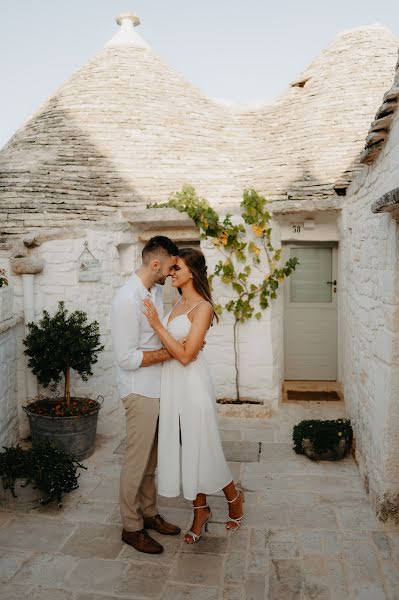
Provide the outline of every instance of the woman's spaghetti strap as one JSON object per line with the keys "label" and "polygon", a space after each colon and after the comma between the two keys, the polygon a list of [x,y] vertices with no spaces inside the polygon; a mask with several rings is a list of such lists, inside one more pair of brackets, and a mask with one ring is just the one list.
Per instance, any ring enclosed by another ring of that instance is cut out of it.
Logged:
{"label": "woman's spaghetti strap", "polygon": [[198,306],[202,303],[205,302],[207,302],[207,300],[203,300],[199,302],[185,313],[183,314],[187,315]]}

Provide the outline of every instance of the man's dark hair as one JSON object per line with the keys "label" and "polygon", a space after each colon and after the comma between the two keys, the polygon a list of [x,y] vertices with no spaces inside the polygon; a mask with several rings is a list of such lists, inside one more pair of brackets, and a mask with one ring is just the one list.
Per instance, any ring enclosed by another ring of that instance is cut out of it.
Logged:
{"label": "man's dark hair", "polygon": [[143,263],[146,263],[151,255],[162,254],[172,256],[178,256],[179,252],[177,245],[171,240],[165,236],[154,236],[147,242],[142,251],[142,257]]}

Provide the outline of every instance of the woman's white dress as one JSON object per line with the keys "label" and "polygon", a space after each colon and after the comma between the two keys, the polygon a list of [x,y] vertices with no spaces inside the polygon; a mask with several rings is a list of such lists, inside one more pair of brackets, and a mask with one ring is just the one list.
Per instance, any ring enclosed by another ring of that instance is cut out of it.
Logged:
{"label": "woman's white dress", "polygon": [[[164,363],[162,369],[158,447],[158,494],[168,497],[179,497],[182,486],[184,498],[194,500],[198,493],[212,494],[220,490],[233,480],[223,452],[218,429],[216,401],[213,384],[207,363],[201,351],[196,359],[185,366],[173,359]],[[163,324],[174,338],[182,339],[188,336],[191,325],[188,313],[177,316],[168,323],[170,312],[164,319]],[[180,439],[179,428],[181,433],[181,444]]]}

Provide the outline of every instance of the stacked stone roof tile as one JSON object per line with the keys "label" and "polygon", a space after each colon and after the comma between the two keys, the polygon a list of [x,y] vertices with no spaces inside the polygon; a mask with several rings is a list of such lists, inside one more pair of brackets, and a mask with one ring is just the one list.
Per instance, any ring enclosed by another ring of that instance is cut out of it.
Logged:
{"label": "stacked stone roof tile", "polygon": [[388,30],[378,26],[360,28],[341,34],[316,59],[291,88],[273,103],[256,110],[236,112],[209,99],[164,63],[151,49],[136,43],[109,44],[75,74],[37,111],[0,152],[0,231],[7,237],[19,236],[31,230],[68,226],[89,221],[119,221],[121,208],[143,207],[147,202],[164,200],[185,183],[190,183],[214,203],[238,203],[244,187],[253,187],[273,200],[321,200],[337,194],[336,188],[344,189],[360,166],[359,159],[370,124],[385,92],[392,84],[398,41]]}

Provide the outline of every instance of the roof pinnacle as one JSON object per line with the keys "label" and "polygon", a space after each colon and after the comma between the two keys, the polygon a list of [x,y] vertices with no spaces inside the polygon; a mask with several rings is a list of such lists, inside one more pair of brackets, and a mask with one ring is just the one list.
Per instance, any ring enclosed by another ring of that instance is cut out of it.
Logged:
{"label": "roof pinnacle", "polygon": [[118,25],[122,26],[123,22],[127,20],[127,21],[131,21],[134,27],[140,25],[140,21],[139,17],[131,13],[122,13],[116,17],[116,21]]}
{"label": "roof pinnacle", "polygon": [[116,23],[120,26],[120,30],[116,34],[106,45],[106,47],[125,46],[133,46],[150,49],[150,47],[144,39],[133,29],[141,23],[139,17],[134,14],[128,12],[119,14],[116,18]]}

